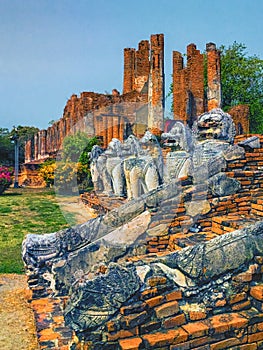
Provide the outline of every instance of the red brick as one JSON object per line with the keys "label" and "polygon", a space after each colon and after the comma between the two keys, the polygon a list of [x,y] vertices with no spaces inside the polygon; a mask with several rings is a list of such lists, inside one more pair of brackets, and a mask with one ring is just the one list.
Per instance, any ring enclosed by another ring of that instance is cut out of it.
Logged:
{"label": "red brick", "polygon": [[108,341],[116,341],[116,340],[125,338],[132,337],[137,333],[139,332],[135,330],[137,329],[132,329],[134,330],[121,330],[115,333],[109,334],[107,335]]}
{"label": "red brick", "polygon": [[146,343],[146,347],[147,349],[150,345],[150,348],[156,349],[155,348],[169,345],[173,344],[177,344],[185,342],[188,338],[188,334],[182,329],[180,328],[176,330],[170,330],[166,332],[160,332],[152,334],[143,335],[142,337],[144,341]]}
{"label": "red brick", "polygon": [[249,334],[251,333],[255,333],[261,331],[263,331],[263,322],[260,322],[248,327],[248,330]]}
{"label": "red brick", "polygon": [[141,295],[141,299],[144,299],[145,300],[150,298],[156,296],[156,295],[158,292],[157,288],[151,288],[153,289],[148,289],[142,292]]}
{"label": "red brick", "polygon": [[178,290],[174,291],[170,293],[165,295],[166,300],[169,301],[179,300],[182,299],[182,292],[181,290]]}
{"label": "red brick", "polygon": [[186,342],[180,344],[172,345],[169,347],[169,350],[189,350],[190,348],[190,341]]}
{"label": "red brick", "polygon": [[217,307],[221,307],[225,306],[227,302],[225,301],[227,300],[224,299],[216,301],[215,306]]}
{"label": "red brick", "polygon": [[123,319],[123,323],[125,328],[129,327],[133,328],[138,325],[142,324],[148,317],[148,313],[145,311],[142,312],[137,314],[132,314],[128,316],[124,316]]}
{"label": "red brick", "polygon": [[160,305],[164,299],[162,296],[156,296],[156,297],[146,300],[146,304],[151,308],[155,306]]}
{"label": "red brick", "polygon": [[255,343],[251,344],[247,344],[241,345],[237,347],[233,348],[233,350],[254,350],[258,349],[257,344]]}
{"label": "red brick", "polygon": [[252,275],[251,273],[243,272],[245,273],[241,273],[233,277],[232,279],[237,282],[251,282],[252,280]]}
{"label": "red brick", "polygon": [[151,277],[153,278],[149,278],[147,281],[148,284],[152,287],[154,287],[158,285],[166,284],[167,280],[165,277]]}
{"label": "red brick", "polygon": [[181,314],[174,317],[169,318],[164,320],[163,323],[164,328],[168,329],[170,328],[174,328],[178,326],[182,325],[186,323],[186,319],[184,314]]}
{"label": "red brick", "polygon": [[247,294],[243,292],[241,293],[236,294],[232,296],[231,296],[229,300],[229,304],[231,305],[235,303],[237,303],[241,301],[242,301],[247,298]]}
{"label": "red brick", "polygon": [[254,334],[248,335],[248,343],[252,343],[263,339],[263,332],[259,332]]}
{"label": "red brick", "polygon": [[177,301],[171,301],[155,308],[156,316],[159,318],[163,318],[171,316],[178,313],[179,311],[179,305]]}
{"label": "red brick", "polygon": [[238,311],[247,309],[251,307],[251,303],[250,300],[247,300],[247,301],[240,303],[235,304],[232,306],[232,310],[234,311]]}
{"label": "red brick", "polygon": [[147,247],[147,251],[150,253],[158,253],[158,249],[157,248],[153,248]]}
{"label": "red brick", "polygon": [[199,322],[188,323],[188,324],[182,326],[182,327],[189,335],[189,339],[198,338],[196,337],[201,337],[208,334],[209,330],[209,326],[207,325],[203,322],[199,321]]}
{"label": "red brick", "polygon": [[[214,330],[215,334],[222,333],[235,329],[242,328],[246,327],[248,323],[248,320],[237,313],[232,313],[228,314],[216,315],[206,320],[209,322],[210,328]],[[205,322],[207,321],[202,321]]]}
{"label": "red brick", "polygon": [[260,301],[263,301],[263,285],[255,285],[257,286],[252,286],[250,289],[250,295],[254,298]]}
{"label": "red brick", "polygon": [[247,342],[247,338],[246,336],[240,339],[236,338],[231,338],[224,340],[223,340],[219,342],[214,344],[210,344],[210,349],[213,350],[220,350],[228,348],[239,344],[243,344]]}
{"label": "red brick", "polygon": [[138,337],[134,338],[132,338],[120,340],[119,339],[119,343],[121,350],[138,350],[140,346],[142,343],[142,339]]}
{"label": "red brick", "polygon": [[50,328],[46,329],[45,329],[39,332],[40,337],[39,338],[39,342],[43,342],[51,340],[53,340],[61,338],[61,335],[59,333],[55,332]]}
{"label": "red brick", "polygon": [[191,321],[202,320],[200,319],[205,319],[207,316],[206,312],[202,311],[189,311],[189,317]]}

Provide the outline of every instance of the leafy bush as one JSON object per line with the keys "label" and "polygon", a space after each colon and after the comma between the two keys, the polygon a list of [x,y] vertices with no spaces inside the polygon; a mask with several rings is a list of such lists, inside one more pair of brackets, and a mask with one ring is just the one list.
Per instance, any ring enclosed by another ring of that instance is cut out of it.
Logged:
{"label": "leafy bush", "polygon": [[60,193],[64,193],[66,194],[79,191],[84,191],[90,189],[92,185],[89,154],[93,146],[99,143],[99,141],[96,137],[88,138],[85,133],[81,132],[77,132],[76,134],[67,136],[63,142],[63,148],[61,156],[62,156],[61,162],[57,162],[57,166],[55,174],[55,182],[56,190]]}
{"label": "leafy bush", "polygon": [[46,183],[47,188],[48,187],[52,187],[54,184],[54,174],[56,167],[55,159],[47,159],[40,167],[39,174],[43,179]]}
{"label": "leafy bush", "polygon": [[12,177],[13,173],[14,173],[12,168],[3,166],[0,166],[0,194],[1,194],[8,188],[9,188],[12,183]]}
{"label": "leafy bush", "polygon": [[70,194],[73,192],[84,191],[92,187],[92,183],[90,169],[89,153],[94,145],[98,144],[99,140],[95,137],[89,139],[84,132],[77,132],[76,134],[67,136],[63,142],[63,148],[61,154],[61,161],[55,161],[55,159],[48,159],[40,166],[39,175],[43,178],[46,183],[47,187],[55,186],[58,193],[65,194]]}

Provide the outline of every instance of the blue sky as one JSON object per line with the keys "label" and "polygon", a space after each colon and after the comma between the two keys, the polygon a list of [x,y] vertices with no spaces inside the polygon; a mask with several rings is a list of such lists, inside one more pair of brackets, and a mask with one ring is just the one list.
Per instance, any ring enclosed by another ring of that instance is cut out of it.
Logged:
{"label": "blue sky", "polygon": [[194,42],[202,52],[207,42],[215,42],[218,46],[231,44],[235,41],[246,44],[248,53],[263,58],[263,41],[262,26],[263,0],[149,0],[134,0],[130,1],[120,0],[44,0],[0,0],[0,34],[1,38],[0,51],[0,127],[12,128],[13,125],[26,125],[47,128],[49,121],[61,118],[67,99],[74,93],[78,94],[83,91],[110,92],[114,88],[122,91],[123,63],[123,48],[128,47],[136,47],[140,40],[149,39],[151,34],[165,33],[165,70],[167,88],[170,82],[172,50],[176,50],[184,53],[188,44]]}

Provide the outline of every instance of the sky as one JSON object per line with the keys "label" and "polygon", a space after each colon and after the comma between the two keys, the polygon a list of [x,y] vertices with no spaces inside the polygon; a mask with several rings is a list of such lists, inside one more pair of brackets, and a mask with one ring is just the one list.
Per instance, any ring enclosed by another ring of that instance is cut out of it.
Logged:
{"label": "sky", "polygon": [[263,59],[263,33],[262,26],[263,0],[134,0],[130,1],[118,0],[0,0],[0,94],[1,98],[0,109],[0,127],[10,129],[14,126],[35,126],[41,129],[48,128],[50,120],[56,120],[62,117],[65,104],[72,94],[79,94],[84,91],[92,91],[102,93],[109,93],[115,88],[122,92],[123,74],[123,48],[128,47],[137,47],[140,40],[150,39],[150,34],[165,33],[165,61],[166,93],[171,82],[172,66],[171,59],[173,50],[185,53],[187,44],[195,43],[200,51],[204,51],[207,42],[214,42],[217,46],[224,45],[229,46],[235,41],[246,44],[248,55],[256,55]]}

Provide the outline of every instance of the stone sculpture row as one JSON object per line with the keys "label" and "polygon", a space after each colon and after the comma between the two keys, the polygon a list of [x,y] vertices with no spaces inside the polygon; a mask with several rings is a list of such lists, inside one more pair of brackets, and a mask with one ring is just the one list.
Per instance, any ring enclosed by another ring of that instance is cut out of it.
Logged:
{"label": "stone sculpture row", "polygon": [[[163,183],[166,183],[173,179],[195,174],[198,167],[203,165],[212,157],[227,149],[234,139],[235,133],[235,127],[230,115],[217,108],[201,115],[194,124],[192,131],[180,121],[176,121],[170,131],[161,135],[161,141],[160,144],[156,136],[147,131],[141,139],[137,139],[134,135],[130,135],[123,143],[117,139],[113,138],[105,151],[100,146],[94,146],[90,154],[91,164],[91,171],[94,189],[97,194],[102,194],[108,196],[127,197],[129,199],[138,198],[143,194],[155,189]],[[163,156],[161,145],[169,151]]]}

